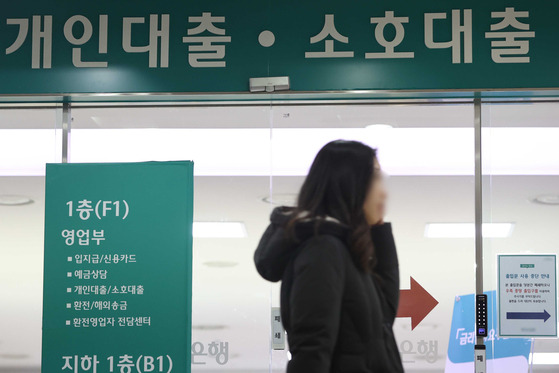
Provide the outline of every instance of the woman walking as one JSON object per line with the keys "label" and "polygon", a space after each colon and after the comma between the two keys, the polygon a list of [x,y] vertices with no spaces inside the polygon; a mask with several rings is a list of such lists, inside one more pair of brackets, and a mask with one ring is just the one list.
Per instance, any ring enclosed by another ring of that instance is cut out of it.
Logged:
{"label": "woman walking", "polygon": [[336,140],[328,143],[318,152],[298,195],[296,207],[280,206],[274,208],[270,216],[270,223],[260,240],[254,255],[256,268],[262,277],[274,283],[282,279],[280,299],[282,323],[286,331],[291,357],[287,365],[287,373],[399,373],[404,371],[393,332],[393,324],[397,313],[399,297],[399,274],[398,259],[391,224],[383,220],[387,195],[375,149],[357,141]]}

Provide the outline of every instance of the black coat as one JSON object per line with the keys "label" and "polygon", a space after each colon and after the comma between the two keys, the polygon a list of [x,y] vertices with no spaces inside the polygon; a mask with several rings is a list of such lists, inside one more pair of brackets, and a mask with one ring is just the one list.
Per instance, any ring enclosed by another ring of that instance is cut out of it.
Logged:
{"label": "black coat", "polygon": [[269,225],[260,240],[254,255],[256,268],[262,277],[274,283],[282,279],[280,299],[282,323],[286,331],[289,348],[292,356],[287,365],[287,373],[398,373],[404,371],[392,328],[398,307],[399,297],[399,271],[397,254],[390,222],[374,226],[370,229],[378,263],[376,270],[382,281],[377,281],[373,275],[365,273],[356,265],[344,240],[349,231],[349,227],[334,221],[322,219],[317,236],[313,235],[313,220],[299,222],[296,227],[296,235],[303,240],[298,245],[286,240],[284,226],[291,214],[292,207],[278,206],[271,213]]}

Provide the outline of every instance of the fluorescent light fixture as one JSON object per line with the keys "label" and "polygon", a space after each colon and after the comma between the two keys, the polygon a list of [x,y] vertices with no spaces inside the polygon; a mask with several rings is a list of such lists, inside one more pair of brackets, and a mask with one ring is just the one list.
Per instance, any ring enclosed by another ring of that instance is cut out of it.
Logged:
{"label": "fluorescent light fixture", "polygon": [[61,162],[57,159],[57,153],[61,153],[57,146],[56,131],[53,129],[0,129],[0,176],[24,176],[45,175],[45,163]]}
{"label": "fluorescent light fixture", "polygon": [[[475,237],[475,223],[427,223],[425,229],[425,237],[434,238],[471,238]],[[510,236],[514,227],[514,223],[482,223],[482,236],[488,238],[502,238]]]}
{"label": "fluorescent light fixture", "polygon": [[201,263],[209,267],[223,268],[224,267],[232,267],[238,265],[239,263],[235,261],[218,260],[214,260],[212,261],[208,261]]}
{"label": "fluorescent light fixture", "polygon": [[389,124],[373,124],[365,126],[365,129],[370,133],[377,133],[381,134],[386,133],[391,133],[387,131],[393,130],[393,126]]}
{"label": "fluorescent light fixture", "polygon": [[[288,128],[216,128],[110,128],[94,129],[72,128],[70,161],[75,162],[124,162],[182,160],[193,160],[195,176],[305,176],[319,149],[328,142],[337,139],[344,139],[361,141],[379,149],[379,160],[384,170],[393,176],[436,175],[474,175],[474,128],[387,128],[376,131],[369,128]],[[556,147],[559,142],[559,127],[482,128],[484,173],[495,175],[559,175],[559,154]],[[30,175],[44,175],[46,162],[56,162],[55,157],[59,152],[54,130],[40,129],[0,129],[0,176]]]}
{"label": "fluorescent light fixture", "polygon": [[373,124],[365,127],[366,135],[362,140],[370,146],[374,148],[378,148],[383,147],[390,143],[391,139],[392,131],[393,127],[388,124]]}
{"label": "fluorescent light fixture", "polygon": [[240,222],[193,222],[193,237],[200,238],[238,238],[247,237],[246,229],[244,223]]}
{"label": "fluorescent light fixture", "polygon": [[532,360],[534,365],[559,365],[559,353],[545,353],[541,352],[543,353],[533,353],[532,356]]}

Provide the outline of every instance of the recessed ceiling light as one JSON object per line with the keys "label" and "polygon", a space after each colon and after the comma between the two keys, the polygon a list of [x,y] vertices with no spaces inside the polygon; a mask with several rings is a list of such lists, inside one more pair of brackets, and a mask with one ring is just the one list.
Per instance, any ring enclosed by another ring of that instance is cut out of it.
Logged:
{"label": "recessed ceiling light", "polygon": [[559,195],[549,194],[545,194],[547,195],[542,195],[538,196],[531,200],[532,202],[540,204],[549,205],[559,205]]}
{"label": "recessed ceiling light", "polygon": [[239,262],[231,261],[217,260],[215,261],[208,261],[201,263],[203,264],[210,267],[217,267],[221,268],[226,267],[232,267],[237,265],[238,263]]}
{"label": "recessed ceiling light", "polygon": [[[471,238],[475,237],[475,223],[427,223],[425,229],[424,237],[437,238]],[[482,236],[488,238],[501,238],[510,236],[514,227],[514,223],[482,223]]]}
{"label": "recessed ceiling light", "polygon": [[23,205],[30,204],[34,202],[31,198],[25,196],[19,195],[0,195],[0,205],[5,206],[18,206]]}
{"label": "recessed ceiling light", "polygon": [[247,237],[247,232],[245,226],[243,222],[193,222],[193,237],[200,238],[238,238]]}
{"label": "recessed ceiling light", "polygon": [[275,193],[271,196],[267,196],[261,199],[265,202],[276,205],[295,206],[297,197],[297,194],[293,193]]}

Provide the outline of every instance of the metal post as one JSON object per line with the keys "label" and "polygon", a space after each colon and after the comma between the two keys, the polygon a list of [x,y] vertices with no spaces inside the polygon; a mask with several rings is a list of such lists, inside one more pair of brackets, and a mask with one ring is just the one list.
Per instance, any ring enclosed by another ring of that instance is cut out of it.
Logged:
{"label": "metal post", "polygon": [[[483,294],[483,257],[482,214],[482,149],[481,145],[482,135],[481,98],[474,98],[474,105],[475,154],[475,258],[476,294]],[[475,373],[486,373],[486,361],[484,340],[482,336],[477,335],[477,327],[476,330],[476,342],[474,358]]]}
{"label": "metal post", "polygon": [[476,294],[483,294],[483,250],[482,227],[482,165],[481,142],[481,99],[474,99],[474,108],[475,144],[475,234],[476,286]]}
{"label": "metal post", "polygon": [[71,120],[72,122],[71,113],[71,108],[70,103],[63,103],[62,122],[62,131],[63,129],[62,137],[62,163],[68,163],[69,161],[70,135],[71,133]]}

